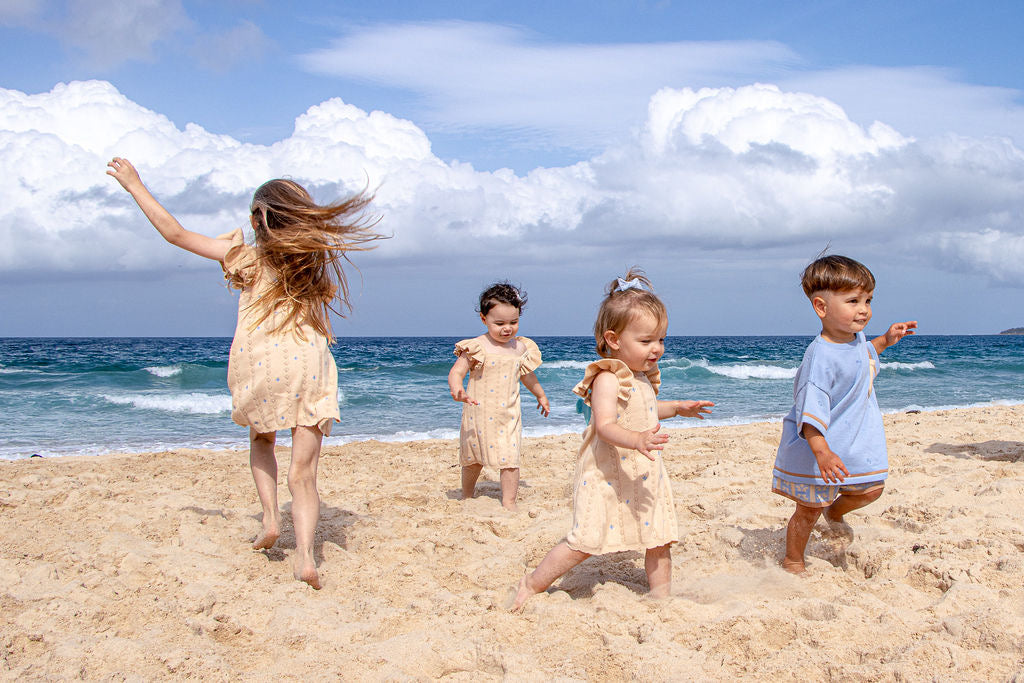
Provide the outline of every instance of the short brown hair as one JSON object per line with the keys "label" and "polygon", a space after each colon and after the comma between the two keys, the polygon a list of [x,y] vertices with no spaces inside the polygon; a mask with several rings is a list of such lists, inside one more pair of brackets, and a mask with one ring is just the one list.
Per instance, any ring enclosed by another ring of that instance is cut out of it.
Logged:
{"label": "short brown hair", "polygon": [[806,297],[811,298],[815,292],[825,291],[836,292],[860,289],[870,292],[875,289],[875,278],[869,269],[859,262],[844,256],[836,255],[828,255],[817,259],[805,268],[801,275],[801,284]]}
{"label": "short brown hair", "polygon": [[[623,278],[617,278],[609,283],[606,289],[606,295],[600,306],[594,328],[597,354],[605,358],[610,357],[610,351],[604,338],[604,332],[610,330],[620,335],[630,322],[643,315],[651,315],[660,325],[667,327],[668,320],[667,311],[662,301],[652,290],[651,283],[641,269],[633,266]],[[631,283],[635,279],[641,287],[620,288],[620,282]]]}

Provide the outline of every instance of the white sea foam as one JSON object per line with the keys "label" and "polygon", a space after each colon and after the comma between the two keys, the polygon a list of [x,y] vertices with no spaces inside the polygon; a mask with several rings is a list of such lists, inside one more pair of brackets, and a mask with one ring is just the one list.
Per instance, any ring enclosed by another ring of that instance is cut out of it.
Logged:
{"label": "white sea foam", "polygon": [[182,365],[172,365],[170,366],[152,366],[144,368],[147,372],[157,377],[164,378],[172,377],[181,374],[182,370]]}
{"label": "white sea foam", "polygon": [[589,361],[557,360],[556,361],[544,362],[543,367],[549,369],[576,369],[585,370],[591,362]]}
{"label": "white sea foam", "polygon": [[879,366],[883,369],[906,370],[931,369],[935,369],[935,365],[929,361],[923,361],[915,363],[891,362],[882,362]]}
{"label": "white sea foam", "polygon": [[129,405],[136,409],[153,410],[177,413],[200,414],[216,414],[230,412],[232,407],[230,395],[193,393],[183,394],[125,394],[121,395],[101,394],[101,398],[118,405]]}
{"label": "white sea foam", "polygon": [[703,358],[693,361],[684,358],[670,364],[684,369],[691,367],[702,368],[713,374],[739,380],[754,379],[779,380],[792,380],[795,376],[798,369],[761,364],[712,364]]}

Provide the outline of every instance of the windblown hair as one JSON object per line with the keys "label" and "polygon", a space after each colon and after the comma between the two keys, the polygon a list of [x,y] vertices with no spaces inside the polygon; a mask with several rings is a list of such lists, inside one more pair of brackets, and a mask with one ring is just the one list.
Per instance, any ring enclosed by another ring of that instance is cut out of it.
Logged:
{"label": "windblown hair", "polygon": [[525,308],[527,301],[527,294],[507,281],[502,281],[489,286],[480,296],[478,310],[481,315],[486,315],[496,304],[503,303],[514,307],[520,312]]}
{"label": "windblown hair", "polygon": [[[653,291],[650,281],[639,267],[633,266],[623,278],[617,278],[609,283],[606,289],[606,295],[599,308],[594,328],[597,353],[602,357],[610,357],[610,351],[604,338],[604,332],[610,330],[619,334],[635,319],[648,315],[652,316],[659,324],[667,327],[668,320],[667,311],[662,301]],[[637,279],[644,289],[631,288],[620,291],[619,286],[620,279],[626,282]]]}
{"label": "windblown hair", "polygon": [[[276,320],[274,332],[293,326],[308,324],[318,333],[333,341],[329,311],[343,317],[351,309],[348,284],[341,260],[350,261],[346,252],[373,249],[368,243],[386,237],[371,230],[377,221],[362,214],[373,199],[373,195],[362,192],[334,204],[318,205],[301,185],[286,179],[274,179],[263,184],[255,191],[250,208],[255,221],[256,247],[258,256],[272,280],[259,299],[252,304],[260,310],[253,326],[263,323],[276,310],[284,310],[284,315]],[[240,289],[253,287],[260,274],[236,273],[229,278],[229,284]]]}
{"label": "windblown hair", "polygon": [[836,292],[860,289],[870,292],[875,289],[875,278],[869,269],[861,263],[847,257],[838,255],[820,256],[803,270],[801,277],[801,285],[806,296],[811,299],[815,292]]}

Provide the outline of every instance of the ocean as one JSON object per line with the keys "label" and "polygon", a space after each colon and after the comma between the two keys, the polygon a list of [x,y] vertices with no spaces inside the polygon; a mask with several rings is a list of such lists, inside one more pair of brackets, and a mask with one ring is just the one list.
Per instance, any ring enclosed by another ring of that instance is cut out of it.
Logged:
{"label": "ocean", "polygon": [[[248,448],[247,431],[230,421],[231,400],[226,385],[229,338],[0,338],[0,459],[156,451],[178,448]],[[325,441],[328,445],[363,440],[406,440],[458,437],[461,406],[449,398],[446,379],[456,338],[343,338],[334,349],[338,370],[342,421]],[[791,407],[793,378],[811,336],[669,336],[662,361],[662,399],[708,399],[717,404],[708,420],[677,418],[665,423],[677,428],[780,420]],[[1024,336],[921,336],[908,337],[882,355],[881,373],[875,384],[883,412],[1024,403]],[[546,419],[537,413],[532,395],[523,388],[523,420],[525,436],[579,432],[584,426],[571,391],[594,356],[592,337],[532,337],[541,348],[545,362],[536,372],[550,400],[552,413]],[[289,443],[285,431],[279,443]]]}

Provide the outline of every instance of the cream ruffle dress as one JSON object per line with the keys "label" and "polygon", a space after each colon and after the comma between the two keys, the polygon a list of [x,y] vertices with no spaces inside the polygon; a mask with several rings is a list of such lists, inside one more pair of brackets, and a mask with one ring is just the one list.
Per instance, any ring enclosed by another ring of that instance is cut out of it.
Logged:
{"label": "cream ruffle dress", "polygon": [[[592,421],[584,432],[574,479],[572,527],[566,539],[572,549],[593,555],[628,550],[645,550],[678,541],[678,527],[671,488],[660,451],[653,451],[656,458],[652,461],[636,450],[616,447],[599,439]],[[601,372],[613,372],[618,380],[617,424],[628,430],[641,431],[653,428],[658,422],[657,394],[660,383],[660,371],[656,368],[646,373],[634,373],[619,359],[602,359],[588,365],[584,378],[573,390],[589,405],[594,378]]]}
{"label": "cream ruffle dress", "polygon": [[273,333],[267,332],[276,328],[279,314],[275,311],[258,326],[252,325],[262,312],[259,306],[250,306],[266,289],[273,276],[264,269],[253,246],[243,243],[242,229],[218,237],[233,242],[222,263],[226,276],[252,269],[261,273],[253,289],[242,290],[239,297],[238,320],[229,356],[228,383],[232,398],[232,420],[242,426],[248,426],[262,433],[301,426],[318,426],[324,435],[329,435],[334,422],[340,422],[337,382],[337,368],[326,338],[307,325],[292,326]]}
{"label": "cream ruffle dress", "polygon": [[542,365],[541,351],[530,338],[518,337],[518,341],[523,342],[526,350],[521,354],[489,353],[477,338],[459,341],[455,346],[454,355],[467,358],[470,366],[467,394],[480,405],[464,404],[461,423],[460,460],[461,465],[480,464],[499,469],[520,468],[521,431],[520,379]]}

